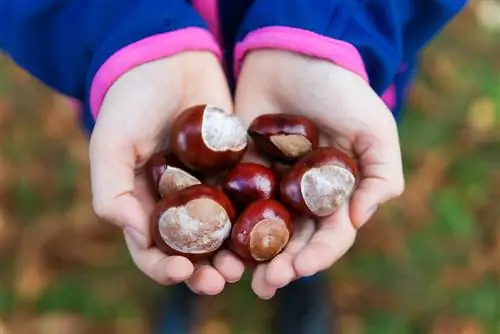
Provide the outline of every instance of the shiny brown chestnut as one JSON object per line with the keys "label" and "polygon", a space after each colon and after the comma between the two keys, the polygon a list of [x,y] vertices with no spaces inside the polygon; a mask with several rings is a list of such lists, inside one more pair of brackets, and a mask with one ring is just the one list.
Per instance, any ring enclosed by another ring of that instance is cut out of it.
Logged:
{"label": "shiny brown chestnut", "polygon": [[306,117],[298,115],[284,114],[264,114],[253,120],[248,129],[249,134],[255,144],[257,150],[267,157],[291,162],[295,161],[317,147],[319,142],[319,131],[314,123]]}
{"label": "shiny brown chestnut", "polygon": [[207,173],[217,170],[222,170],[231,167],[241,160],[247,148],[247,134],[242,124],[237,116],[217,107],[209,105],[195,105],[181,112],[175,119],[172,125],[170,136],[170,143],[172,151],[184,165],[193,170]]}
{"label": "shiny brown chestnut", "polygon": [[354,189],[356,183],[357,171],[355,161],[343,152],[336,148],[330,147],[322,147],[311,152],[294,164],[291,170],[282,180],[280,186],[280,198],[283,203],[291,209],[302,214],[315,218],[325,217],[334,213],[350,196]]}
{"label": "shiny brown chestnut", "polygon": [[160,197],[162,197],[195,184],[201,184],[200,180],[191,173],[188,170],[174,155],[162,151],[154,154],[149,160],[146,165],[146,170],[148,174],[149,181],[154,189]]}
{"label": "shiny brown chestnut", "polygon": [[200,184],[188,187],[162,198],[158,203],[150,218],[150,229],[156,247],[168,255],[182,255],[194,261],[207,260],[214,252],[218,250],[231,233],[232,222],[235,217],[235,211],[227,196],[218,188]]}
{"label": "shiny brown chestnut", "polygon": [[273,162],[271,165],[271,169],[278,183],[280,183],[283,178],[291,169],[291,165],[279,162]]}
{"label": "shiny brown chestnut", "polygon": [[263,199],[269,199],[274,197],[278,190],[278,185],[272,170],[260,164],[248,162],[240,163],[227,173],[222,183],[222,189],[231,200],[232,203],[240,210],[242,210],[248,206],[252,202]]}
{"label": "shiny brown chestnut", "polygon": [[247,207],[240,216],[234,225],[231,233],[230,244],[230,248],[244,260],[255,262],[260,262],[269,261],[281,252],[287,245],[293,234],[293,226],[291,222],[291,216],[287,209],[278,201],[271,199],[265,199],[254,202]]}

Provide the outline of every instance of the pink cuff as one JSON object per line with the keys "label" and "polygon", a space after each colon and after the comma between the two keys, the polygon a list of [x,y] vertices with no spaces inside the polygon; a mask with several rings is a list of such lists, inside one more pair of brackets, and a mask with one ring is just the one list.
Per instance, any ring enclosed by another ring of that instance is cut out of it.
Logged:
{"label": "pink cuff", "polygon": [[192,5],[205,21],[210,31],[215,37],[220,44],[222,44],[222,35],[220,30],[219,17],[218,4],[218,0],[193,0]]}
{"label": "pink cuff", "polygon": [[397,101],[396,100],[396,88],[394,84],[392,84],[382,95],[381,97],[384,102],[386,105],[390,110],[394,110],[394,109],[396,106]]}
{"label": "pink cuff", "polygon": [[365,69],[364,63],[357,49],[349,43],[342,41],[330,38],[305,30],[289,27],[273,26],[256,30],[248,34],[242,42],[238,43],[235,49],[235,63],[234,67],[235,75],[238,76],[243,61],[245,56],[249,51],[266,48],[286,50],[321,59],[331,61],[355,73],[368,82],[368,76]]}
{"label": "pink cuff", "polygon": [[209,51],[213,53],[219,58],[221,58],[221,51],[216,41],[210,32],[204,29],[196,27],[191,27],[156,35],[141,40],[127,46],[119,50],[110,57],[99,69],[93,79],[90,92],[90,107],[93,118],[96,119],[105,96],[111,85],[125,73],[135,67],[148,62],[171,56],[184,51],[193,51],[198,50]]}

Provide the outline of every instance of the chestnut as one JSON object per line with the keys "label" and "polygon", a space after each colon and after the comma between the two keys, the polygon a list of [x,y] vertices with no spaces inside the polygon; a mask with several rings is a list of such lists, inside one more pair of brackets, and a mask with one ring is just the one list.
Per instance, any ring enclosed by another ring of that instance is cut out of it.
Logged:
{"label": "chestnut", "polygon": [[279,162],[275,162],[271,164],[271,169],[278,183],[280,183],[284,176],[290,171],[291,167],[290,165]]}
{"label": "chestnut", "polygon": [[236,222],[233,227],[230,240],[230,248],[244,260],[248,261],[257,262],[269,261],[281,252],[285,248],[293,234],[293,226],[291,222],[291,216],[287,209],[278,201],[271,199],[263,199],[252,203],[245,209]]}
{"label": "chestnut", "polygon": [[222,189],[231,200],[234,205],[240,210],[242,210],[256,200],[273,198],[279,188],[272,170],[260,164],[248,162],[240,163],[227,173],[222,183]]}
{"label": "chestnut", "polygon": [[283,203],[291,209],[302,214],[315,218],[325,217],[334,213],[350,196],[355,186],[357,174],[357,170],[355,162],[348,155],[336,148],[330,147],[322,147],[311,152],[294,164],[289,172],[285,175],[280,184],[280,198]]}
{"label": "chestnut", "polygon": [[298,115],[284,114],[264,114],[253,120],[248,129],[249,134],[255,144],[257,150],[269,158],[282,160],[291,162],[295,161],[317,147],[319,142],[319,131],[314,123],[306,117]]}
{"label": "chestnut", "polygon": [[148,174],[149,181],[156,192],[162,197],[192,185],[199,184],[201,183],[198,178],[192,175],[173,154],[169,154],[165,152],[156,152],[149,160],[146,165],[146,170]]}
{"label": "chestnut", "polygon": [[152,237],[157,248],[168,255],[182,255],[194,261],[207,260],[214,252],[218,250],[231,233],[232,222],[235,217],[235,211],[227,196],[218,188],[200,184],[188,187],[163,197],[157,204],[150,218],[150,225]]}
{"label": "chestnut", "polygon": [[175,119],[172,125],[170,136],[170,143],[172,151],[184,165],[195,171],[201,171],[207,173],[218,170],[223,170],[231,167],[241,160],[247,148],[247,134],[244,127],[237,116],[217,107],[209,105],[195,105],[181,112]]}

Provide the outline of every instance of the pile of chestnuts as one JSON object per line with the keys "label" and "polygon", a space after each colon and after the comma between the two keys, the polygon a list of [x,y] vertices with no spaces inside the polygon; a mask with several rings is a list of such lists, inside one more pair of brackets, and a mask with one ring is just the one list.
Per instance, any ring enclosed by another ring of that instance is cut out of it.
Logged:
{"label": "pile of chestnuts", "polygon": [[[245,261],[259,262],[271,260],[285,248],[293,234],[292,216],[304,215],[315,219],[332,215],[351,195],[356,185],[357,171],[355,162],[346,154],[334,147],[319,147],[319,131],[316,125],[306,117],[286,114],[267,114],[257,117],[246,129],[235,115],[211,105],[196,105],[181,112],[173,122],[170,134],[168,151],[156,153],[148,162],[147,167],[151,183],[158,196],[157,206],[151,216],[150,226],[155,246],[168,255],[182,255],[194,261],[206,260],[223,246],[229,248]],[[269,161],[270,168],[260,164],[241,161],[251,140],[259,154]],[[207,180],[215,178],[218,182],[214,183]]]}

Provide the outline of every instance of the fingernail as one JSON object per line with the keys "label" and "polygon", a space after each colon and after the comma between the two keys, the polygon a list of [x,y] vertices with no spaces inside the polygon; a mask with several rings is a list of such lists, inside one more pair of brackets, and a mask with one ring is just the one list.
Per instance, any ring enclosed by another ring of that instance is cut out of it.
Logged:
{"label": "fingernail", "polygon": [[127,227],[124,228],[124,232],[131,238],[135,241],[134,242],[141,246],[142,248],[146,248],[146,240],[143,234],[139,232],[139,231],[132,227],[127,226]]}

